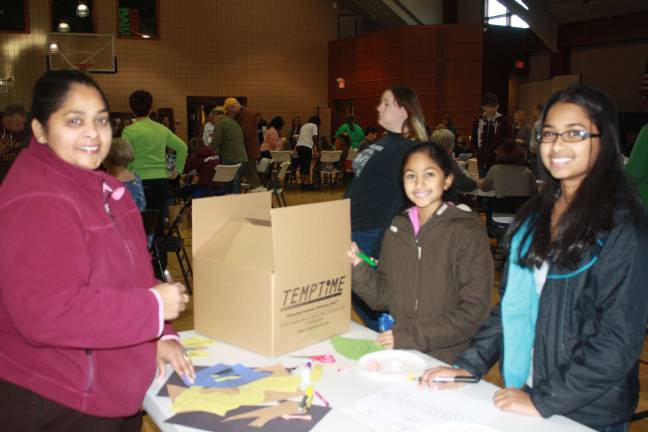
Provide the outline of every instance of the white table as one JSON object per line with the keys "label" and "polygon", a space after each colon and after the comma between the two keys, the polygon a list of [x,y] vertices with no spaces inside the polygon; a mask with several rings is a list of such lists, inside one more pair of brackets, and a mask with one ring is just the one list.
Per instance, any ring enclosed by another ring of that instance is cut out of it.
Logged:
{"label": "white table", "polygon": [[[339,409],[349,405],[356,400],[381,390],[405,378],[377,377],[356,367],[354,362],[336,353],[329,341],[324,341],[287,355],[272,359],[220,342],[215,342],[209,348],[207,357],[193,358],[194,364],[200,366],[210,366],[216,363],[240,363],[250,366],[263,366],[280,363],[287,367],[295,366],[303,363],[303,359],[289,357],[290,354],[299,355],[334,354],[337,359],[337,366],[349,366],[339,373],[336,367],[325,367],[323,376],[317,384],[317,390],[325,395],[333,408],[311,431],[318,432],[334,431],[375,432],[382,431],[380,423],[372,427]],[[550,419],[533,418],[507,413],[501,413],[487,425],[503,432],[547,432],[583,432],[592,430],[564,417],[555,416]],[[143,407],[163,432],[195,432],[200,430],[167,423],[163,421],[173,415],[170,398],[155,396],[172,372],[168,365],[164,379],[154,382],[146,393]],[[490,401],[498,387],[484,381],[477,384],[470,384],[471,395],[481,400]],[[350,330],[342,336],[353,338],[375,338],[376,333],[364,327],[352,322]],[[428,367],[444,364],[418,351],[410,351],[423,359]],[[181,332],[181,337],[197,336],[196,331]]]}

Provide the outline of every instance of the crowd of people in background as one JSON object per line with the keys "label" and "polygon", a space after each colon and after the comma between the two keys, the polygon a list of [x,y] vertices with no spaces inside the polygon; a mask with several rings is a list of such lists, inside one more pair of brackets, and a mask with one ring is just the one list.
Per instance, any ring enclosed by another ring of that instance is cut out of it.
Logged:
{"label": "crowd of people in background", "polygon": [[[422,386],[450,389],[458,384],[438,384],[434,378],[463,375],[481,378],[499,359],[506,388],[495,393],[494,404],[502,410],[533,416],[564,415],[601,431],[625,431],[638,399],[637,361],[641,352],[647,316],[648,228],[644,201],[648,205],[648,125],[642,129],[624,171],[617,114],[608,95],[587,85],[575,85],[552,96],[545,106],[535,105],[528,125],[523,111],[516,111],[510,119],[500,112],[496,94],[486,92],[469,136],[461,135],[448,113],[433,128],[427,123],[417,93],[397,84],[383,91],[376,109],[378,125],[359,125],[351,114],[328,141],[317,114],[304,121],[295,116],[288,126],[280,115],[268,121],[232,96],[209,110],[203,129],[187,144],[175,134],[174,116],[153,113],[153,94],[136,89],[128,99],[132,114],[110,119],[108,101],[98,84],[78,71],[49,71],[36,82],[29,121],[24,106],[7,105],[0,124],[0,231],[6,247],[0,253],[0,339],[12,355],[0,355],[0,396],[15,403],[0,405],[3,419],[44,414],[30,411],[35,402],[64,406],[61,418],[92,430],[109,417],[123,427],[140,424],[134,416],[156,366],[168,362],[190,381],[195,374],[169,324],[189,301],[182,284],[159,283],[163,275],[153,274],[139,212],[153,209],[163,218],[167,212],[170,184],[183,175],[198,177],[181,192],[194,197],[241,192],[244,177],[249,192],[263,191],[269,168],[258,164],[278,150],[291,151],[302,191],[315,190],[311,171],[319,152],[329,149],[358,152],[351,165],[352,178],[344,194],[351,201],[351,255],[355,308],[367,325],[376,329],[376,310],[389,310],[396,319],[392,329],[380,331],[377,342],[388,348],[418,349],[456,367],[429,369],[422,378]],[[494,269],[488,236],[479,216],[461,203],[460,195],[479,189],[503,197],[526,197],[504,238],[508,257],[502,281],[502,301],[490,309]],[[232,181],[218,191],[213,178],[218,165],[240,165]],[[112,378],[113,372],[134,375],[128,394]],[[54,367],[31,374],[33,358],[50,358]],[[379,259],[377,270],[358,257],[360,251]],[[462,165],[475,157],[478,176],[471,176]],[[86,372],[88,382],[74,379],[72,369]],[[165,234],[160,223],[152,241]],[[58,241],[65,231],[67,244]]]}

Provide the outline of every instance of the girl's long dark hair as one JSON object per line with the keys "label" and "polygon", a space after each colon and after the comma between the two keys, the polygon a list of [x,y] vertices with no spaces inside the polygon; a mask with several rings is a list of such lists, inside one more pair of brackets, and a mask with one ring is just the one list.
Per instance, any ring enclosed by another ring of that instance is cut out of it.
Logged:
{"label": "girl's long dark hair", "polygon": [[586,85],[578,84],[556,93],[549,99],[542,116],[542,125],[551,108],[558,103],[570,103],[583,108],[600,133],[600,149],[599,154],[590,171],[583,180],[571,202],[561,217],[553,241],[551,237],[551,219],[552,209],[561,192],[560,182],[552,177],[546,167],[540,166],[540,178],[546,181],[543,192],[530,200],[519,211],[509,233],[508,239],[529,219],[529,226],[521,244],[531,235],[532,241],[526,254],[518,253],[522,265],[539,267],[543,261],[549,261],[567,269],[574,269],[578,264],[584,252],[593,246],[598,236],[612,229],[615,223],[614,218],[614,209],[623,208],[628,209],[635,224],[639,223],[643,213],[643,208],[636,191],[624,174],[621,154],[619,150],[619,131],[617,113],[613,103],[607,94],[597,89]]}

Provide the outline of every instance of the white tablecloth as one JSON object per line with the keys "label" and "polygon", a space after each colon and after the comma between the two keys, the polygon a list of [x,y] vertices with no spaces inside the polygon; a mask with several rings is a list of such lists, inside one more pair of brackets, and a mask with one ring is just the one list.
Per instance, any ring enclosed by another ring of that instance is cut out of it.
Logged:
{"label": "white tablecloth", "polygon": [[[354,401],[379,391],[406,378],[378,376],[357,368],[356,363],[336,353],[329,341],[324,341],[290,354],[272,359],[229,345],[216,341],[208,348],[208,357],[200,357],[192,359],[196,366],[210,366],[216,363],[241,363],[247,366],[263,366],[280,363],[287,367],[296,366],[303,363],[303,359],[288,357],[292,354],[297,355],[333,354],[337,359],[336,367],[325,367],[323,376],[315,388],[324,395],[333,408],[312,430],[316,432],[342,432],[349,431],[360,432],[364,431],[373,432],[383,431],[380,424],[371,426],[351,416],[340,409],[351,405]],[[550,419],[533,418],[500,412],[488,425],[502,432],[583,432],[592,430],[563,417],[555,416]],[[167,423],[163,421],[172,416],[171,401],[168,397],[156,397],[158,391],[172,372],[168,365],[164,378],[153,383],[145,396],[144,407],[149,415],[163,432],[193,432],[199,430]],[[468,384],[471,396],[483,401],[491,401],[494,393],[499,388],[482,380],[479,384]],[[353,338],[375,338],[375,332],[352,322],[350,330],[342,336]],[[423,359],[428,367],[436,366],[442,363],[420,352],[411,351]],[[193,331],[181,332],[182,339],[199,335]],[[338,367],[343,367],[343,371],[338,371]],[[464,407],[468,412],[471,407]]]}

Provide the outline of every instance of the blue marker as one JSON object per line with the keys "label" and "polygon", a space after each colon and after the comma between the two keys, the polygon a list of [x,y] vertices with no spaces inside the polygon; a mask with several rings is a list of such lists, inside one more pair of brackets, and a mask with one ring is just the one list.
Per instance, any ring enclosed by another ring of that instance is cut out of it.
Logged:
{"label": "blue marker", "polygon": [[378,321],[378,328],[380,332],[383,332],[388,331],[392,329],[395,321],[391,314],[387,313],[384,313],[379,316]]}

